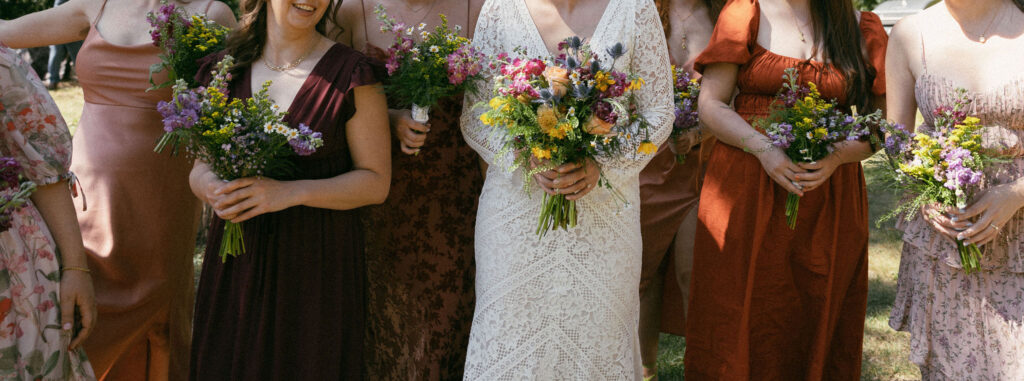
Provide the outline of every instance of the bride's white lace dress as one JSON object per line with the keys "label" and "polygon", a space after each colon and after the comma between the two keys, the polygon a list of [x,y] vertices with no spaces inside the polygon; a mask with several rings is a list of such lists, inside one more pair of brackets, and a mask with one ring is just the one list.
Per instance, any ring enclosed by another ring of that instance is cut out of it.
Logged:
{"label": "bride's white lace dress", "polygon": [[[465,370],[465,380],[639,380],[641,372],[637,333],[641,258],[638,175],[651,156],[636,153],[636,145],[626,147],[624,157],[598,159],[606,178],[625,196],[629,206],[617,201],[610,191],[599,187],[578,202],[579,226],[568,231],[552,231],[540,240],[535,231],[544,193],[531,181],[529,193],[524,192],[522,172],[508,172],[510,155],[499,155],[507,135],[479,122],[480,109],[472,105],[490,96],[490,81],[485,81],[477,96],[467,95],[462,122],[463,133],[470,146],[490,165],[479,203],[476,230],[476,304]],[[670,63],[658,14],[650,0],[610,0],[590,42],[603,60],[611,59],[603,50],[621,41],[629,51],[615,62],[618,70],[637,72],[647,83],[638,93],[639,110],[651,124],[650,139],[658,146],[669,136],[673,115]],[[530,57],[550,56],[523,0],[487,0],[475,28],[474,44],[489,56],[523,47]]]}

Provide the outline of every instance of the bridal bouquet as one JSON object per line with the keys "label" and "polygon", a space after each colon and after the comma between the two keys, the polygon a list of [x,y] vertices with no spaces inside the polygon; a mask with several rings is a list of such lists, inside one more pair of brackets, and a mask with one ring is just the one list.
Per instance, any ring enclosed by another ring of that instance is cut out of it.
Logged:
{"label": "bridal bouquet", "polygon": [[[198,87],[193,77],[198,71],[197,60],[209,54],[223,49],[225,39],[229,29],[199,15],[187,15],[184,10],[166,2],[157,13],[149,12],[146,17],[152,27],[150,34],[154,45],[161,49],[160,62],[150,66],[150,91],[173,85],[179,79],[183,79],[189,87]],[[167,69],[170,80],[160,84],[154,83],[153,74]]]}
{"label": "bridal bouquet", "polygon": [[[697,100],[699,96],[700,88],[700,83],[698,79],[691,77],[690,73],[674,66],[672,68],[674,92],[674,100],[675,118],[671,134],[670,139],[674,140],[683,134],[693,130],[699,128],[699,119],[697,109]],[[680,153],[676,152],[676,159],[678,163],[685,163],[685,153]]]}
{"label": "bridal bouquet", "polygon": [[[314,132],[304,124],[300,124],[297,129],[289,127],[283,120],[285,116],[267,95],[270,81],[265,82],[260,90],[247,100],[229,99],[227,89],[230,78],[228,70],[233,64],[232,56],[226,56],[217,66],[217,73],[208,86],[191,89],[180,78],[174,87],[174,96],[170,102],[160,102],[157,107],[163,118],[165,133],[155,149],[160,152],[167,146],[184,146],[192,157],[209,164],[215,174],[222,179],[229,180],[255,176],[280,177],[289,174],[294,168],[289,158],[295,155],[308,156],[323,144],[320,132]],[[219,253],[224,261],[228,255],[236,256],[245,251],[240,225],[226,220],[224,234]]]}
{"label": "bridal bouquet", "polygon": [[[889,173],[897,186],[908,193],[914,195],[913,199],[901,204],[887,215],[882,217],[881,222],[903,213],[909,221],[924,204],[934,203],[964,209],[984,181],[984,169],[990,164],[1001,160],[982,153],[982,143],[980,119],[967,115],[966,110],[970,104],[965,90],[958,88],[957,99],[952,106],[942,106],[933,111],[935,127],[933,131],[915,133],[899,125],[887,126],[883,130],[886,134],[884,150],[890,169]],[[971,273],[978,270],[981,253],[975,244],[966,245],[960,240],[956,240],[964,272]]]}
{"label": "bridal bouquet", "polygon": [[[780,149],[794,162],[813,162],[824,158],[834,150],[833,144],[843,141],[867,139],[871,134],[871,125],[865,121],[881,118],[880,111],[868,116],[849,115],[839,110],[834,100],[828,101],[822,98],[815,84],[809,81],[805,87],[799,84],[796,69],[792,68],[785,70],[783,87],[770,108],[768,117],[755,121],[755,126],[765,131],[772,144]],[[791,229],[795,229],[800,197],[790,192],[787,198],[786,207],[787,224]]]}
{"label": "bridal bouquet", "polygon": [[[491,65],[495,69],[500,69],[500,74],[495,77],[493,96],[487,104],[488,110],[479,117],[485,125],[504,127],[510,138],[500,154],[515,153],[512,169],[530,168],[531,160],[542,163],[538,167],[523,172],[525,179],[563,164],[580,163],[600,155],[613,155],[621,152],[623,140],[641,138],[627,132],[625,128],[631,118],[624,104],[626,92],[639,89],[644,83],[641,78],[632,78],[614,68],[614,60],[626,53],[620,43],[608,49],[611,62],[602,62],[580,38],[572,36],[559,44],[560,56],[546,60],[517,58],[510,60],[507,53],[500,54]],[[574,228],[577,223],[576,202],[567,200],[564,195],[545,195],[536,233],[542,237],[548,230]],[[658,148],[645,137],[637,149],[641,152],[652,155]],[[602,178],[600,184],[611,190],[611,185]]]}
{"label": "bridal bouquet", "polygon": [[[461,26],[450,28],[445,15],[439,15],[443,23],[432,32],[425,30],[426,25],[422,23],[414,27],[396,21],[387,15],[383,6],[378,4],[374,11],[381,24],[381,32],[395,34],[395,42],[388,48],[386,66],[389,77],[384,86],[386,94],[401,107],[411,107],[413,119],[424,124],[429,118],[429,108],[437,103],[439,99],[451,96],[466,90],[474,90],[473,82],[482,79],[483,61],[485,57],[470,45],[469,39],[458,36]],[[413,35],[418,32],[419,39],[415,40]]]}
{"label": "bridal bouquet", "polygon": [[0,157],[0,233],[9,229],[13,220],[13,213],[28,201],[30,196],[36,190],[36,184],[30,181],[24,180],[21,175],[21,166],[16,160],[10,157]]}

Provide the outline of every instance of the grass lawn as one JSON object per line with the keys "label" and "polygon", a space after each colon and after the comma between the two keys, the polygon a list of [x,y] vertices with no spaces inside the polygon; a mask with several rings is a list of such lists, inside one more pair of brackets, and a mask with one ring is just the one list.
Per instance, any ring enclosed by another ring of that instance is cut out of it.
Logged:
{"label": "grass lawn", "polygon": [[[871,229],[869,268],[869,289],[867,313],[865,324],[863,373],[862,380],[908,380],[921,379],[916,367],[908,361],[909,336],[901,332],[895,332],[887,326],[888,316],[894,298],[901,246],[900,233],[892,229],[891,221],[878,229],[873,225],[877,218],[893,208],[895,198],[893,194],[880,185],[881,163],[876,157],[864,163],[868,189]],[[685,349],[685,339],[663,334],[660,339],[659,376],[661,381],[674,381],[683,380],[683,356]],[[82,108],[82,91],[77,85],[64,83],[59,90],[50,91],[73,133],[78,124]],[[202,259],[196,255],[197,275]]]}

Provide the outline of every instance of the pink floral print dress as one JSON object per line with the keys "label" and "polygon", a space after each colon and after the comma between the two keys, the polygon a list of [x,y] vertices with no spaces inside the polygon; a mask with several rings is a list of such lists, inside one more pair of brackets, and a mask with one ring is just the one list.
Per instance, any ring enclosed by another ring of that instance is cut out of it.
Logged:
{"label": "pink floral print dress", "polygon": [[[95,376],[83,350],[68,351],[71,337],[61,330],[59,298],[61,275],[59,253],[45,222],[33,204],[29,202],[15,213],[11,228],[0,234],[0,379],[45,380],[94,380]],[[70,178],[71,140],[68,129],[55,104],[34,71],[11,49],[0,45],[0,156],[11,156],[22,165],[23,175],[41,187]]]}

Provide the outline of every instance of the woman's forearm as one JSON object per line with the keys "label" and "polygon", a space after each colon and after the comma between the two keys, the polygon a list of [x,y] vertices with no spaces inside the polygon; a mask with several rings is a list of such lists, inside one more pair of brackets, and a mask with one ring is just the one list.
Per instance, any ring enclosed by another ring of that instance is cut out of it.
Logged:
{"label": "woman's forearm", "polygon": [[83,268],[87,266],[84,247],[79,226],[67,181],[63,181],[54,184],[38,187],[31,197],[32,202],[43,218],[57,246],[60,256],[62,266]]}
{"label": "woman's forearm", "polygon": [[706,99],[702,97],[698,108],[702,122],[707,131],[711,132],[719,140],[725,143],[739,148],[756,155],[756,154],[772,147],[767,137],[753,128],[727,104],[717,99]]}
{"label": "woman's forearm", "polygon": [[387,197],[390,185],[390,177],[367,169],[357,169],[329,179],[311,180],[300,180],[288,182],[295,199],[291,204],[320,208],[339,210],[348,210],[370,205],[383,203]]}

